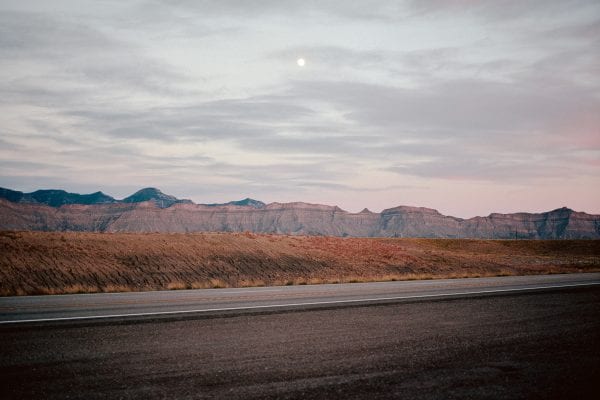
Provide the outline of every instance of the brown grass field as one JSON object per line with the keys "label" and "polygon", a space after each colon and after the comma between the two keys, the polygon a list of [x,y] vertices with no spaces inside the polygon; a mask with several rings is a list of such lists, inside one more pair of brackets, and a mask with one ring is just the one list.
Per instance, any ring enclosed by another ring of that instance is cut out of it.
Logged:
{"label": "brown grass field", "polygon": [[488,240],[442,239],[356,238],[290,236],[244,233],[138,234],[15,232],[0,232],[0,296],[25,295],[205,288],[332,283],[538,274],[600,271],[600,240]]}

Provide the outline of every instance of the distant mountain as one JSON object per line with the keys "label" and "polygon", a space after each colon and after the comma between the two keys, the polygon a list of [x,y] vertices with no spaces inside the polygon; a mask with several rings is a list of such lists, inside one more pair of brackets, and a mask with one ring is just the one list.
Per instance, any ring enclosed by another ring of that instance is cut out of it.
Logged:
{"label": "distant mountain", "polygon": [[18,202],[22,200],[24,196],[24,193],[20,191],[16,191],[9,189],[0,187],[0,198],[5,199],[12,202]]}
{"label": "distant mountain", "polygon": [[152,202],[161,208],[167,208],[174,204],[183,203],[193,204],[190,200],[180,200],[173,196],[162,193],[159,189],[153,188],[144,188],[129,196],[122,200],[118,200],[99,191],[91,194],[80,194],[67,192],[63,190],[49,189],[51,190],[38,190],[30,193],[26,193],[5,188],[0,188],[0,198],[13,202],[35,204],[44,204],[53,207],[59,207],[65,205],[92,205],[122,203],[131,203]]}
{"label": "distant mountain", "polygon": [[165,194],[158,189],[154,188],[145,188],[140,190],[128,197],[122,200],[125,203],[139,203],[148,201],[152,202],[161,208],[168,208],[174,204],[181,203],[185,203],[192,204],[191,200],[182,200],[178,199],[174,196]]}
{"label": "distant mountain", "polygon": [[80,204],[85,205],[114,203],[117,201],[112,197],[101,192],[97,192],[83,195],[74,193],[70,193],[63,190],[39,190],[29,193],[25,193],[4,188],[0,188],[0,198],[4,198],[10,201],[17,202],[30,203],[45,204],[53,207],[57,207],[68,204]]}
{"label": "distant mountain", "polygon": [[248,198],[243,200],[217,204],[195,204],[189,200],[181,200],[166,194],[155,188],[143,189],[122,200],[117,200],[100,192],[84,195],[70,193],[60,190],[44,190],[28,193],[0,188],[0,230],[86,231],[105,232],[199,232],[206,231],[274,233],[279,234],[366,237],[486,238],[495,239],[600,239],[600,216],[577,212],[565,207],[542,213],[491,214],[487,216],[464,219],[443,215],[436,210],[427,208],[400,206],[373,213],[366,209],[358,213],[349,213],[336,206],[302,203],[274,203],[268,204]]}
{"label": "distant mountain", "polygon": [[202,205],[211,207],[226,206],[248,206],[252,207],[256,209],[260,209],[265,208],[266,204],[260,201],[249,198],[247,198],[242,200],[236,201],[231,201],[227,203],[220,203],[202,204]]}

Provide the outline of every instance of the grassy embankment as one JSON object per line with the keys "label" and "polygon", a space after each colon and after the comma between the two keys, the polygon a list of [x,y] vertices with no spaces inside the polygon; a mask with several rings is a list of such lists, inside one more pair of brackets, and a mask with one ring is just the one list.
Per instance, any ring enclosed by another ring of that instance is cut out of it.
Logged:
{"label": "grassy embankment", "polygon": [[15,295],[126,291],[330,283],[470,277],[600,271],[600,241],[584,240],[550,241],[505,240],[345,238],[265,235],[243,233],[144,234],[47,233],[43,232],[0,232],[0,295]]}

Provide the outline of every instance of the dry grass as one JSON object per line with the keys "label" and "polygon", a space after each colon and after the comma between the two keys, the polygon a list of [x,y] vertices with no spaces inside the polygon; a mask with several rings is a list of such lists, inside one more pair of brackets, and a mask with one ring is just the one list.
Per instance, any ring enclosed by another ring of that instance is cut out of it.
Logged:
{"label": "dry grass", "polygon": [[14,295],[165,290],[280,285],[293,285],[492,276],[600,271],[600,241],[584,240],[557,241],[352,238],[263,235],[247,233],[150,234],[51,233],[40,232],[0,232],[0,296]]}

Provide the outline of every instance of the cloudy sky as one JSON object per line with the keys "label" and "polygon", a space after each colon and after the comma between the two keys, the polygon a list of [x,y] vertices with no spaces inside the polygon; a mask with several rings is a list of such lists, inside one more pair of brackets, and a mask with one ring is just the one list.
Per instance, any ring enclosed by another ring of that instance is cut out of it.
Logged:
{"label": "cloudy sky", "polygon": [[[276,0],[262,1],[108,0],[102,1],[64,0],[16,1],[0,0],[0,186],[26,191],[42,188],[61,188],[79,193],[100,190],[119,199],[142,187],[155,186],[167,193],[199,202],[223,202],[249,196],[267,202],[305,201],[335,205],[354,212],[366,207],[376,211],[402,204],[436,208],[446,214],[467,217],[493,212],[544,211],[563,206],[600,214],[600,1],[425,0],[421,1]],[[296,63],[300,57],[307,61],[303,68]]]}

